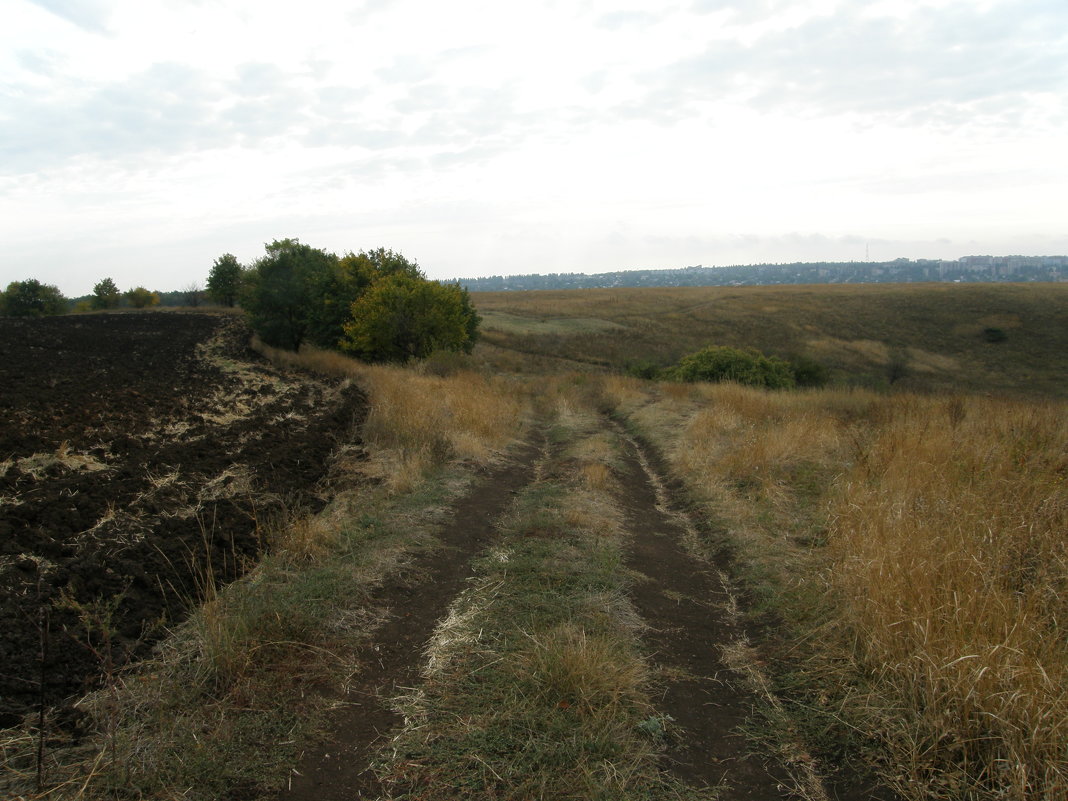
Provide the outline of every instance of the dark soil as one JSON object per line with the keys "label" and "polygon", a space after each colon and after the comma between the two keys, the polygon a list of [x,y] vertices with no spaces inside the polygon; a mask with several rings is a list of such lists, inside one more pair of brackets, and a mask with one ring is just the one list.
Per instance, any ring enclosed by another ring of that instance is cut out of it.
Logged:
{"label": "dark soil", "polygon": [[646,579],[638,581],[630,594],[649,630],[643,638],[654,663],[669,676],[657,707],[683,730],[665,752],[665,767],[691,786],[728,787],[727,797],[740,801],[770,801],[789,798],[787,773],[774,759],[755,754],[740,729],[753,709],[753,696],[728,679],[732,673],[724,663],[719,649],[738,637],[737,624],[726,614],[727,596],[722,584],[682,546],[682,526],[658,506],[657,493],[633,449],[626,451],[626,469],[621,478],[633,540],[628,565]]}
{"label": "dark soil", "polygon": [[[721,543],[712,565],[693,555],[683,546],[680,517],[688,515],[682,486],[670,478],[662,458],[648,443],[629,439],[623,488],[635,540],[628,565],[649,580],[639,582],[631,596],[650,629],[644,640],[655,662],[670,673],[680,672],[683,677],[669,681],[660,707],[684,730],[665,755],[667,768],[691,784],[714,786],[720,784],[729,789],[724,797],[737,801],[794,798],[785,768],[773,754],[765,754],[740,731],[752,715],[755,699],[721,659],[720,648],[744,631],[754,643],[770,639],[768,632],[725,614],[726,591],[715,573],[734,574],[732,552]],[[831,801],[902,801],[899,797],[852,760],[840,765],[834,754],[818,754],[823,792]],[[663,485],[665,497],[658,499],[650,473]],[[748,600],[743,591],[736,600],[744,607]],[[797,743],[808,750],[816,743]]]}
{"label": "dark soil", "polygon": [[386,582],[371,599],[374,604],[392,609],[392,613],[360,656],[361,672],[342,700],[345,704],[331,723],[329,740],[305,754],[287,787],[278,797],[292,801],[341,801],[379,797],[383,788],[369,766],[380,739],[404,724],[401,716],[387,705],[398,687],[413,686],[418,680],[424,649],[436,626],[472,574],[472,558],[490,545],[497,535],[496,523],[518,491],[532,480],[537,449],[527,445],[507,465],[488,476],[453,508],[451,521],[438,533],[444,547],[417,558],[408,573],[417,580],[409,581],[399,578]]}
{"label": "dark soil", "polygon": [[249,332],[240,318],[213,314],[144,313],[91,315],[24,320],[0,318],[0,628],[0,726],[12,725],[39,703],[58,704],[94,686],[105,666],[120,666],[142,654],[209,584],[230,581],[252,564],[265,547],[265,523],[285,512],[315,511],[325,503],[323,485],[334,451],[351,440],[366,403],[358,390],[270,367],[248,348]]}

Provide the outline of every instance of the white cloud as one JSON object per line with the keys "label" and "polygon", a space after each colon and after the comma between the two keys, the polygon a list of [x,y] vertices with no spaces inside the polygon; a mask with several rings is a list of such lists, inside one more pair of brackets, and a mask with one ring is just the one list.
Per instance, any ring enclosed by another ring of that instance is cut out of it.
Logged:
{"label": "white cloud", "polygon": [[79,253],[79,272],[58,283],[70,292],[84,291],[104,271],[128,270],[133,284],[152,250],[161,282],[184,272],[195,278],[224,250],[250,259],[269,238],[292,235],[328,249],[399,246],[437,275],[598,269],[690,263],[770,258],[769,253],[841,254],[858,239],[898,243],[910,257],[944,239],[994,252],[996,242],[1056,242],[1066,231],[1057,214],[1068,165],[1060,139],[1068,114],[1068,7],[1060,0],[749,0],[681,0],[656,7],[634,0],[499,4],[488,0],[324,2],[294,8],[242,0],[14,1],[0,42],[0,230],[12,247],[0,280],[57,269],[56,242]]}

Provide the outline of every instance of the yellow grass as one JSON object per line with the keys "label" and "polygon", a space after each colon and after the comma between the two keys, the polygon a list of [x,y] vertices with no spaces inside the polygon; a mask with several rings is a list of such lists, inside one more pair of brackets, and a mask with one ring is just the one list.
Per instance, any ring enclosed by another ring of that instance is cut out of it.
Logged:
{"label": "yellow grass", "polygon": [[[644,403],[634,399],[642,384],[617,384],[605,391],[624,402],[631,421],[662,446],[673,467],[725,526],[745,559],[786,588],[821,585],[832,616],[819,636],[822,662],[835,665],[835,681],[853,686],[847,712],[854,723],[884,741],[891,756],[887,777],[909,798],[1050,799],[1067,797],[1068,781],[1068,408],[1064,403],[1029,403],[977,398],[882,396],[864,392],[773,393],[722,385],[664,392],[646,384]],[[813,596],[797,591],[780,597],[802,600]]]}
{"label": "yellow grass", "polygon": [[[860,633],[855,649],[860,668],[878,677],[870,702],[886,724],[889,741],[914,778],[965,781],[1012,798],[1055,798],[1068,791],[1068,655],[1064,644],[1068,614],[1068,452],[1068,417],[1063,406],[1028,406],[977,400],[949,402],[911,400],[892,404],[887,420],[858,454],[855,467],[838,483],[832,502],[831,548],[835,564],[834,575],[851,624]],[[949,757],[962,776],[946,775]],[[898,713],[901,702],[907,702],[910,714]]]}
{"label": "yellow grass", "polygon": [[335,377],[355,380],[368,396],[369,412],[363,428],[363,436],[371,457],[367,471],[399,491],[409,488],[431,468],[450,459],[487,463],[523,433],[525,408],[519,389],[505,380],[465,369],[445,376],[422,374],[413,369],[386,365],[368,365],[335,352],[306,347],[298,354],[266,347],[261,344],[257,348],[273,361]]}

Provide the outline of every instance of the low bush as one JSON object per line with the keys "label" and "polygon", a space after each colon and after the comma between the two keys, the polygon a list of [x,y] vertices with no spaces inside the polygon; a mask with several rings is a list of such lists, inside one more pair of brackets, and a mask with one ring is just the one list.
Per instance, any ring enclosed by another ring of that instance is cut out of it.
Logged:
{"label": "low bush", "polygon": [[778,389],[793,388],[797,383],[791,365],[783,360],[765,355],[754,349],[740,349],[724,346],[710,346],[682,358],[676,366],[665,371],[667,377],[682,382],[732,382],[746,385]]}

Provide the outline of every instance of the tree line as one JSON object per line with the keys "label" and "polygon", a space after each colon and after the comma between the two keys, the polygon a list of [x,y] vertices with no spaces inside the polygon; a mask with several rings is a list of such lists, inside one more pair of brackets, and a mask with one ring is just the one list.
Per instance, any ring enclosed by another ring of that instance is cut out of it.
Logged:
{"label": "tree line", "polygon": [[225,305],[241,304],[253,329],[267,345],[295,350],[306,344],[351,353],[367,361],[403,362],[426,357],[435,350],[470,352],[477,339],[480,319],[466,290],[455,284],[443,284],[426,278],[417,263],[392,250],[383,248],[340,256],[288,238],[266,244],[266,254],[245,268],[228,252],[215,261],[207,281],[207,293]]}
{"label": "tree line", "polygon": [[[466,290],[457,284],[444,284],[428,279],[416,263],[387,248],[337,255],[288,237],[266,244],[264,255],[245,267],[229,252],[215,259],[208,276],[205,292],[212,301],[227,307],[240,306],[247,314],[251,327],[265,344],[296,351],[304,344],[347,352],[368,361],[402,362],[423,358],[436,350],[470,352],[477,339],[480,319]],[[32,317],[66,313],[72,306],[57,287],[32,279],[10,283],[0,295],[0,315]],[[96,283],[92,295],[75,303],[73,311],[106,310],[120,307],[148,308],[160,304],[161,294],[139,286],[122,293],[110,277]],[[188,305],[198,305],[201,289],[195,284],[177,294]]]}
{"label": "tree line", "polygon": [[111,278],[105,278],[95,285],[93,294],[87,298],[74,302],[65,297],[55,285],[45,284],[35,279],[11,282],[4,291],[0,292],[0,315],[19,317],[36,317],[63,314],[69,311],[83,311],[113,309],[123,305],[135,308],[145,308],[160,304],[160,294],[139,286],[122,293]]}

